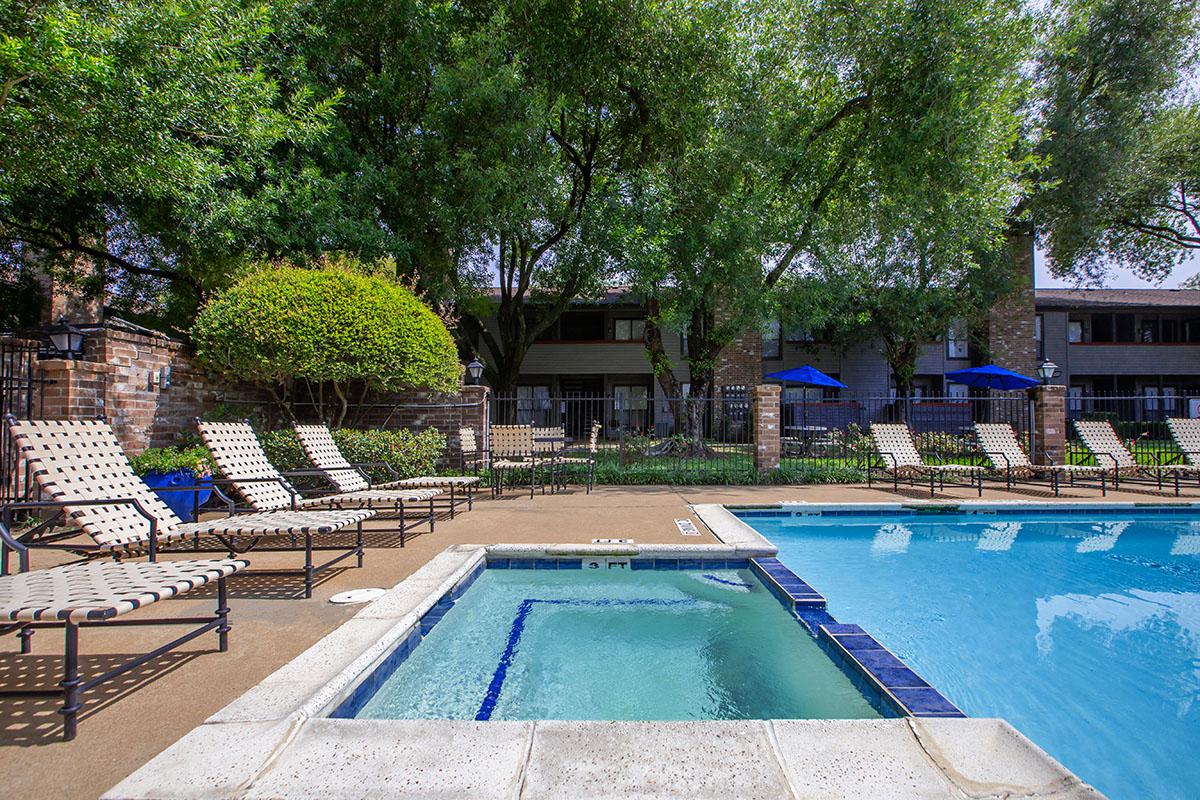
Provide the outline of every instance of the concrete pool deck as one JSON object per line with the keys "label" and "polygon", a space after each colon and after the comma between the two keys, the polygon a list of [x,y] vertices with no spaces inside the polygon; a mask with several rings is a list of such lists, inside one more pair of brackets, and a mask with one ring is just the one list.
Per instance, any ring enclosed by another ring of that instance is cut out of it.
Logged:
{"label": "concrete pool deck", "polygon": [[[295,578],[255,578],[232,583],[232,651],[220,655],[206,636],[131,673],[89,699],[76,741],[62,742],[57,698],[0,701],[0,754],[8,790],[13,797],[96,798],[355,615],[362,607],[333,606],[326,601],[335,592],[367,586],[393,587],[451,544],[550,543],[587,544],[594,538],[633,538],[640,544],[716,544],[701,524],[701,536],[682,537],[673,520],[698,518],[691,504],[763,504],[779,502],[895,502],[898,495],[888,491],[842,486],[766,487],[598,487],[590,496],[578,490],[552,496],[509,494],[497,500],[483,498],[473,511],[438,523],[436,533],[416,535],[403,550],[385,533],[370,535],[365,568],[336,570],[323,577],[312,600],[295,600]],[[0,643],[0,687],[56,683],[62,645],[57,635],[41,633],[34,637],[34,655],[18,656],[13,636]],[[167,631],[90,629],[82,636],[83,669],[107,665],[112,654],[142,653],[167,638]],[[730,741],[766,736],[774,752],[782,729],[798,724],[814,737],[843,723],[711,723],[735,729],[749,727],[759,733],[732,735]],[[1173,502],[1172,496],[1142,489],[1101,497],[1098,491],[1080,487],[1065,491],[1063,501]],[[181,616],[208,611],[213,599],[196,594],[156,606],[151,615]],[[529,723],[530,752],[551,739],[569,741],[570,723]],[[684,770],[693,758],[703,758],[708,746],[677,744],[670,770]],[[983,500],[1051,500],[1049,491],[1008,492],[987,488]],[[804,789],[821,771],[791,766],[789,785],[801,796],[813,794]],[[294,555],[250,554],[255,566],[295,566]],[[939,492],[938,500],[976,500],[974,492],[964,487]],[[244,735],[224,742],[223,757],[236,761]],[[607,738],[606,723],[588,723],[590,737]],[[53,554],[37,553],[34,568],[55,563]],[[918,488],[899,499],[925,501],[929,495]],[[325,720],[308,720],[295,733],[318,729]],[[1200,501],[1200,492],[1189,486],[1181,501]],[[847,781],[856,773],[851,765],[837,766]],[[270,728],[251,722],[238,723],[252,739],[251,727]],[[539,784],[531,772],[524,780],[530,792]],[[368,758],[352,749],[344,754],[348,759]],[[567,772],[585,769],[583,764],[572,763]],[[903,737],[916,740],[911,725]],[[623,750],[631,770],[639,768]],[[662,796],[672,778],[656,793]]]}

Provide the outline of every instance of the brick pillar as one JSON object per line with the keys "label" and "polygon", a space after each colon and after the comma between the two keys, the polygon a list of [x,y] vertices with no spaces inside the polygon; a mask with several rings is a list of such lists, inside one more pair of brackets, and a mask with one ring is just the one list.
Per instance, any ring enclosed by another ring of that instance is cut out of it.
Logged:
{"label": "brick pillar", "polygon": [[1034,406],[1034,439],[1037,452],[1032,456],[1035,463],[1064,463],[1066,450],[1066,387],[1059,385],[1042,385],[1029,390]]}
{"label": "brick pillar", "polygon": [[55,359],[38,361],[39,378],[52,382],[41,387],[42,404],[40,418],[53,420],[93,420],[105,414],[105,398],[106,370],[105,365],[92,362]]}
{"label": "brick pillar", "polygon": [[781,387],[777,385],[755,385],[752,391],[752,414],[754,429],[754,458],[756,468],[760,471],[774,470],[780,466],[781,445],[780,436],[781,415],[780,410]]}

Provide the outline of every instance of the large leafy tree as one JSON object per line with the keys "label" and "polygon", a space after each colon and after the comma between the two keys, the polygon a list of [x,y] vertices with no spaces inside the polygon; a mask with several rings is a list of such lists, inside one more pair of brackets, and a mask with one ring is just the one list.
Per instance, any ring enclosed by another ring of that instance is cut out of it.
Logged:
{"label": "large leafy tree", "polygon": [[81,2],[6,0],[0,8],[0,158],[0,246],[6,259],[77,273],[97,292],[108,286],[120,298],[137,302],[167,286],[183,293],[193,310],[207,287],[222,280],[212,272],[254,241],[246,223],[252,221],[258,172],[278,149],[318,134],[329,109],[301,91],[285,92],[262,69],[273,39],[275,15],[270,5],[252,0],[85,0]]}
{"label": "large leafy tree", "polygon": [[1114,262],[1152,280],[1160,280],[1191,253],[1200,251],[1200,107],[1189,84],[1200,50],[1200,7],[1195,0],[1057,0],[1049,5],[1036,59],[1036,101],[1031,129],[1031,148],[1040,158],[1035,187],[1019,205],[1046,248],[1054,273],[1087,282],[1101,282]]}
{"label": "large leafy tree", "polygon": [[[955,279],[954,258],[999,246],[1006,212],[1016,198],[1018,166],[1011,157],[1018,133],[1019,67],[1027,25],[1019,2],[907,3],[876,0],[851,4],[735,5],[726,19],[734,55],[716,64],[695,102],[678,113],[688,124],[686,134],[666,145],[665,154],[637,174],[629,191],[620,258],[635,284],[649,297],[648,352],[664,390],[673,397],[680,382],[665,357],[660,328],[678,326],[688,334],[691,392],[702,395],[711,392],[715,359],[726,344],[777,302],[775,289],[784,277],[810,274],[832,282],[857,263],[861,279],[878,288],[882,279],[926,289]],[[699,427],[690,430],[699,445]]]}

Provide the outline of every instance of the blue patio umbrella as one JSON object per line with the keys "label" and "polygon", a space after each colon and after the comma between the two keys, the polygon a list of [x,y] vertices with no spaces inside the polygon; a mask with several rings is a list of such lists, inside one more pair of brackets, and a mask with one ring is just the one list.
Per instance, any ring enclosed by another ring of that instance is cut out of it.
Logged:
{"label": "blue patio umbrella", "polygon": [[1041,381],[995,365],[980,366],[945,373],[945,377],[955,382],[978,388],[1005,390],[1025,389],[1039,385]]}
{"label": "blue patio umbrella", "polygon": [[768,374],[767,378],[813,386],[837,388],[847,388],[844,384],[809,365]]}
{"label": "blue patio umbrella", "polygon": [[[844,384],[809,365],[771,373],[765,377],[786,382],[798,383],[806,386],[836,388],[847,388]],[[800,404],[802,414],[801,427],[802,435],[806,435],[807,429],[807,410],[808,402],[805,398]]]}

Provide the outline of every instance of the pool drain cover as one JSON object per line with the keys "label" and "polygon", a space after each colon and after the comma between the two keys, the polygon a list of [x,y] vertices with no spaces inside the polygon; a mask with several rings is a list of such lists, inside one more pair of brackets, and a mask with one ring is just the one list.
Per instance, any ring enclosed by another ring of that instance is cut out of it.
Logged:
{"label": "pool drain cover", "polygon": [[370,602],[382,596],[386,590],[382,588],[364,588],[346,591],[336,594],[330,598],[330,602],[334,604],[358,604]]}

